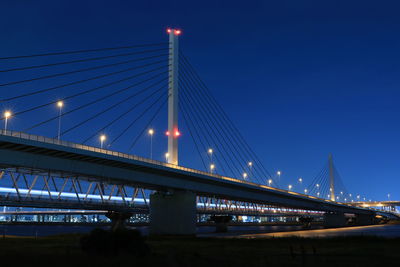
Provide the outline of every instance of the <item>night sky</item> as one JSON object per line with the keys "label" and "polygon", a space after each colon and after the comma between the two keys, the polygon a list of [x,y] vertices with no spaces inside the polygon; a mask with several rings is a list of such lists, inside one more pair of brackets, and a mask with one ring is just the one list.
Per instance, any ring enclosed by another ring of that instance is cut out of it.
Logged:
{"label": "night sky", "polygon": [[[3,0],[0,4],[0,21],[1,29],[0,56],[6,56],[90,48],[96,48],[167,41],[165,30],[167,26],[182,28],[181,48],[244,136],[271,172],[282,171],[281,184],[296,184],[297,177],[303,177],[305,185],[321,170],[332,152],[335,163],[349,192],[377,200],[385,200],[389,192],[392,199],[400,199],[399,161],[400,69],[400,5],[393,1],[154,1],[13,1]],[[161,158],[166,146],[166,137],[155,135],[155,143],[159,148],[155,153]],[[14,118],[10,125],[14,130],[21,130],[29,118]],[[182,155],[189,166],[192,159],[183,146]],[[2,109],[19,109],[18,104],[1,104]],[[10,91],[0,88],[3,95],[13,95]],[[8,67],[2,62],[1,68]],[[183,131],[182,138],[188,137]]]}

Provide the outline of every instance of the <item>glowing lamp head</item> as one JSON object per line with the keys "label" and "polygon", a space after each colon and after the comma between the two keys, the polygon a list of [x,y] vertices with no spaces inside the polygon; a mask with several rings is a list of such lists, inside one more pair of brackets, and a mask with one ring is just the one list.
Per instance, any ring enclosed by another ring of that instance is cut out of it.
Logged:
{"label": "glowing lamp head", "polygon": [[292,189],[292,185],[289,185],[288,188],[290,191]]}
{"label": "glowing lamp head", "polygon": [[213,149],[209,148],[208,151],[209,154],[212,154],[213,153]]}
{"label": "glowing lamp head", "polygon": [[4,114],[4,116],[7,120],[10,116],[11,118],[12,113],[9,111],[5,111]]}
{"label": "glowing lamp head", "polygon": [[149,129],[148,132],[149,135],[153,135],[154,134],[154,130],[153,129]]}
{"label": "glowing lamp head", "polygon": [[280,176],[281,175],[281,171],[277,171],[277,175]]}
{"label": "glowing lamp head", "polygon": [[169,34],[173,31],[169,28],[167,28],[166,32]]}
{"label": "glowing lamp head", "polygon": [[248,176],[248,174],[247,173],[243,173],[243,177],[245,180]]}
{"label": "glowing lamp head", "polygon": [[100,136],[100,141],[102,141],[102,142],[106,140],[106,134],[105,136],[104,134]]}
{"label": "glowing lamp head", "polygon": [[62,108],[64,104],[63,101],[58,101],[57,104],[58,107],[61,108]]}
{"label": "glowing lamp head", "polygon": [[215,165],[213,164],[211,164],[210,167],[211,170],[215,169]]}
{"label": "glowing lamp head", "polygon": [[165,157],[168,158],[169,157],[169,153],[167,153],[169,152],[165,153]]}
{"label": "glowing lamp head", "polygon": [[178,137],[182,134],[177,130],[175,130],[174,135],[176,137]]}
{"label": "glowing lamp head", "polygon": [[254,164],[252,162],[248,162],[248,166],[250,167]]}
{"label": "glowing lamp head", "polygon": [[301,183],[303,180],[304,179],[300,178],[297,180]]}
{"label": "glowing lamp head", "polygon": [[272,179],[269,179],[268,182],[269,186],[272,182]]}
{"label": "glowing lamp head", "polygon": [[181,35],[182,31],[179,29],[175,29],[174,31],[174,35],[178,36]]}

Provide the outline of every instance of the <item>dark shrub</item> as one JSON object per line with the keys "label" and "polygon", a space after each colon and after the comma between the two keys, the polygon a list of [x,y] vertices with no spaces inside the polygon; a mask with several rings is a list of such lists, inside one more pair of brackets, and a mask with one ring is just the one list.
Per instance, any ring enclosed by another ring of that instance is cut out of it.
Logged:
{"label": "dark shrub", "polygon": [[119,230],[114,232],[101,229],[95,229],[90,233],[82,237],[80,241],[81,247],[83,251],[89,254],[95,254],[107,256],[115,256],[122,252],[131,254],[139,256],[147,254],[150,251],[144,239],[139,231],[135,230]]}

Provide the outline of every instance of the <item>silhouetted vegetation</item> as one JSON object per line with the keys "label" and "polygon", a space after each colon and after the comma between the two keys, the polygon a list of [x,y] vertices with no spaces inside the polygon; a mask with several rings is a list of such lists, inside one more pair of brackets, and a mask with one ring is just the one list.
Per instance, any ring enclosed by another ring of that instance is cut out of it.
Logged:
{"label": "silhouetted vegetation", "polygon": [[[8,238],[0,239],[0,254],[2,266],[48,266],[67,267],[76,266],[117,267],[142,266],[179,267],[209,267],[216,266],[220,267],[253,266],[322,266],[326,267],[359,266],[396,266],[400,259],[400,238],[389,239],[374,237],[356,237],[313,239],[307,238],[234,239],[218,238],[199,238],[155,237],[145,238],[136,236],[127,238],[130,234],[136,235],[128,232],[113,234],[109,232],[95,230],[89,239],[80,235],[68,235],[48,237],[28,238]],[[150,249],[147,253],[141,253],[139,244],[147,244]],[[81,241],[86,244],[82,250]],[[116,247],[119,254],[113,254]]]}
{"label": "silhouetted vegetation", "polygon": [[136,256],[136,255],[145,256],[149,253],[149,249],[144,239],[139,231],[135,230],[120,229],[116,231],[112,231],[101,229],[95,229],[87,235],[82,236],[80,240],[81,247],[83,251],[89,254],[96,255],[101,255],[116,256],[122,252],[130,254]]}

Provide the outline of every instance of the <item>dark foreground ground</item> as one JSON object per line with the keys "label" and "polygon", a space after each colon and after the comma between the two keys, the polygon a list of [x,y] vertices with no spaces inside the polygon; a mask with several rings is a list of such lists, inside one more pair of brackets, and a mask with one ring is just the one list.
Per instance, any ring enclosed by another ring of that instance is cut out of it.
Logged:
{"label": "dark foreground ground", "polygon": [[219,238],[146,238],[145,241],[149,249],[148,255],[136,256],[126,252],[118,255],[89,255],[81,250],[79,241],[82,235],[59,236],[31,238],[15,237],[1,237],[0,242],[0,266],[153,266],[200,266],[204,267],[217,266],[343,266],[395,266],[400,262],[400,238],[387,239],[379,237],[342,237],[318,239],[302,238],[237,239]]}

